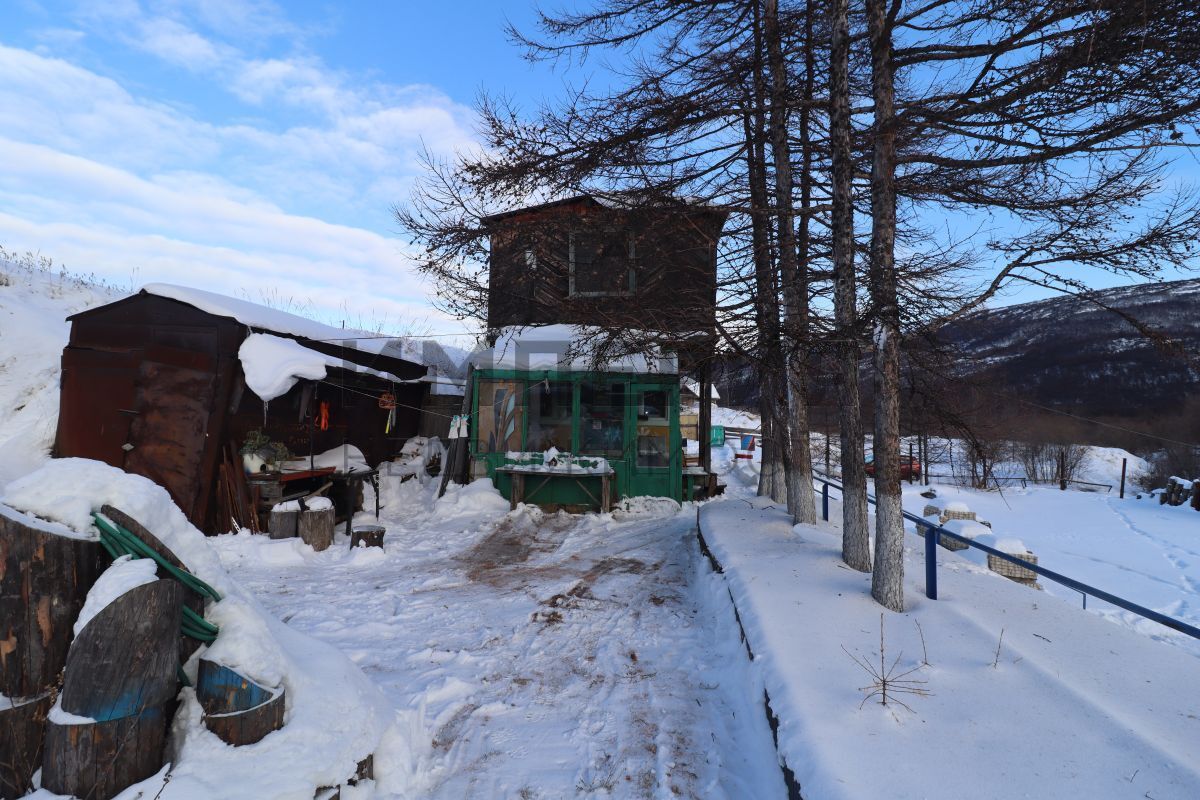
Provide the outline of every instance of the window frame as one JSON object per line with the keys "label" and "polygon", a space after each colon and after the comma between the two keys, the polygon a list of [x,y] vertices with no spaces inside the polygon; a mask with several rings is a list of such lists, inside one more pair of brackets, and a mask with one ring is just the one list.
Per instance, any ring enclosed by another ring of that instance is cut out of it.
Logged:
{"label": "window frame", "polygon": [[[612,291],[579,291],[576,286],[576,242],[579,235],[593,233],[593,230],[576,230],[569,231],[568,242],[568,270],[569,276],[568,297],[621,297],[633,295],[636,291],[636,251],[634,235],[630,232],[625,232],[626,244],[627,278],[625,282],[625,288]],[[606,227],[594,232],[603,235],[610,235],[620,233],[622,229],[613,227]]]}

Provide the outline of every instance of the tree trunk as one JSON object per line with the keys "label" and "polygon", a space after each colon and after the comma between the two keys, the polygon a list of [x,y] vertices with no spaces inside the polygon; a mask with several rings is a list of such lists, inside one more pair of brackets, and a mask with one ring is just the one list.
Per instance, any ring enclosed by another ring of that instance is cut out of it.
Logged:
{"label": "tree trunk", "polygon": [[753,72],[748,100],[748,112],[744,118],[747,147],[747,168],[751,206],[751,230],[755,275],[755,313],[758,332],[758,367],[761,383],[760,407],[762,438],[761,466],[758,493],[780,502],[786,501],[786,488],[781,474],[780,447],[786,428],[781,431],[777,408],[780,386],[776,379],[782,372],[779,356],[779,321],[775,267],[768,224],[769,205],[768,200],[765,138],[767,126],[764,110],[766,95],[762,57],[763,40],[760,7],[756,4],[754,8],[754,57]]}
{"label": "tree trunk", "polygon": [[833,0],[831,8],[832,40],[830,75],[831,107],[830,130],[832,154],[832,236],[835,283],[836,365],[842,482],[843,560],[851,568],[864,572],[871,570],[866,483],[863,460],[863,436],[858,378],[860,351],[858,343],[854,249],[852,184],[853,174],[850,115],[848,0]]}
{"label": "tree trunk", "polygon": [[[780,424],[777,439],[780,443],[785,475],[785,489],[788,508],[795,522],[812,523],[816,521],[812,481],[808,413],[808,395],[803,347],[807,344],[807,282],[802,272],[808,265],[800,263],[793,205],[793,176],[788,135],[787,103],[788,72],[784,57],[778,17],[778,0],[765,0],[763,30],[770,76],[769,132],[774,166],[775,216],[778,223],[779,266],[784,302],[784,324],[781,356],[777,365],[782,374],[777,378],[785,424]],[[806,97],[801,108],[801,137],[807,149],[809,110]],[[811,68],[806,85],[811,96]],[[811,52],[811,42],[805,44]]]}
{"label": "tree trunk", "polygon": [[894,87],[891,22],[885,0],[866,0],[866,12],[872,59],[872,90],[874,102],[873,158],[871,181],[872,236],[870,251],[869,287],[874,316],[874,450],[876,502],[876,530],[872,596],[885,607],[898,612],[903,611],[903,538],[904,534],[899,463],[900,433],[899,314],[895,260],[896,207],[895,178],[896,165]]}

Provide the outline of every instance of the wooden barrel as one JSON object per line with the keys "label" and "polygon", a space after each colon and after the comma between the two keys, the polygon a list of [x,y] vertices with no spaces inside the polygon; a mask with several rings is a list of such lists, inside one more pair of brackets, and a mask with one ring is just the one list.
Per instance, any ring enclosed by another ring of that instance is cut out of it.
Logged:
{"label": "wooden barrel", "polygon": [[47,724],[42,777],[42,787],[58,794],[94,800],[109,800],[131,785],[153,776],[162,768],[168,721],[163,707],[145,707],[136,715],[112,720],[78,724],[64,724],[51,719]]}
{"label": "wooden barrel", "polygon": [[285,707],[285,693],[283,689],[272,690],[261,686],[227,667],[202,658],[199,663],[196,691],[197,699],[205,713],[204,720],[206,727],[227,743],[236,746],[251,744],[260,740],[269,733],[283,727]]}
{"label": "wooden barrel", "polygon": [[11,698],[39,697],[56,684],[65,663],[74,623],[90,589],[106,560],[98,541],[74,538],[56,533],[50,525],[0,504],[0,695]]}
{"label": "wooden barrel", "polygon": [[0,702],[0,725],[0,798],[7,800],[25,795],[32,787],[32,779],[37,770],[41,768],[47,715],[52,704],[52,696],[48,693],[40,698],[10,704],[5,699]]}
{"label": "wooden barrel", "polygon": [[[178,558],[172,550],[163,543],[151,532],[135,519],[122,511],[110,505],[104,505],[100,512],[109,519],[137,536],[152,550],[173,566],[186,572],[190,572],[182,560]],[[185,587],[182,603],[203,618],[206,598],[194,591]],[[201,642],[181,634],[180,639],[180,663],[185,662],[199,646]],[[159,575],[164,578],[168,577],[164,570],[159,570]]]}
{"label": "wooden barrel", "polygon": [[299,538],[318,552],[331,547],[334,537],[335,511],[333,507],[326,508],[305,510],[299,517],[298,528]]}
{"label": "wooden barrel", "polygon": [[43,765],[43,786],[59,794],[107,800],[131,785],[155,774],[162,767],[168,720],[167,710],[177,691],[176,675],[179,653],[179,629],[184,588],[175,580],[161,579],[126,591],[88,621],[72,644],[68,654],[60,699],[60,718],[52,711],[47,725]]}

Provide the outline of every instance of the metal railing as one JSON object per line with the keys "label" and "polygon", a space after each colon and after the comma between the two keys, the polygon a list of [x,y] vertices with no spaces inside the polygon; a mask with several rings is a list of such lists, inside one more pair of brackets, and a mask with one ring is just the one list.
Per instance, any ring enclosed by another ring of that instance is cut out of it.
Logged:
{"label": "metal railing", "polygon": [[[926,597],[937,600],[937,548],[941,537],[947,537],[953,540],[1019,566],[1082,594],[1086,609],[1086,599],[1089,595],[1189,636],[1200,640],[1200,629],[1182,621],[1145,607],[1082,582],[948,530],[910,512],[902,511],[903,518],[914,523],[925,544]],[[823,474],[814,471],[814,482],[821,484],[823,520],[829,521],[829,491],[831,487],[843,493],[842,486]],[[867,497],[868,503],[875,504],[876,498],[868,492]]]}

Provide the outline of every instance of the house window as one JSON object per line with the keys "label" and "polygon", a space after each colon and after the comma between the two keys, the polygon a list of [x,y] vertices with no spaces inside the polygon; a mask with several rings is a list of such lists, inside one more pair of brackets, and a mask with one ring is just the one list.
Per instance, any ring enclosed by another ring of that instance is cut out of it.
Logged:
{"label": "house window", "polygon": [[600,231],[575,231],[570,234],[570,283],[569,292],[571,296],[603,296],[631,294],[635,288],[635,260],[634,241],[631,235],[616,230]]}
{"label": "house window", "polygon": [[528,392],[529,417],[526,449],[530,451],[546,451],[552,447],[568,453],[572,450],[573,406],[573,387],[570,382],[558,381],[544,381],[532,386]]}
{"label": "house window", "polygon": [[521,394],[521,384],[515,381],[481,380],[479,384],[479,404],[478,409],[476,451],[480,453],[494,453],[521,450],[522,420],[525,410]]}
{"label": "house window", "polygon": [[602,456],[612,459],[621,459],[624,454],[624,425],[626,384],[622,382],[595,381],[582,383],[580,387],[580,411],[581,439],[580,450],[581,454]]}

